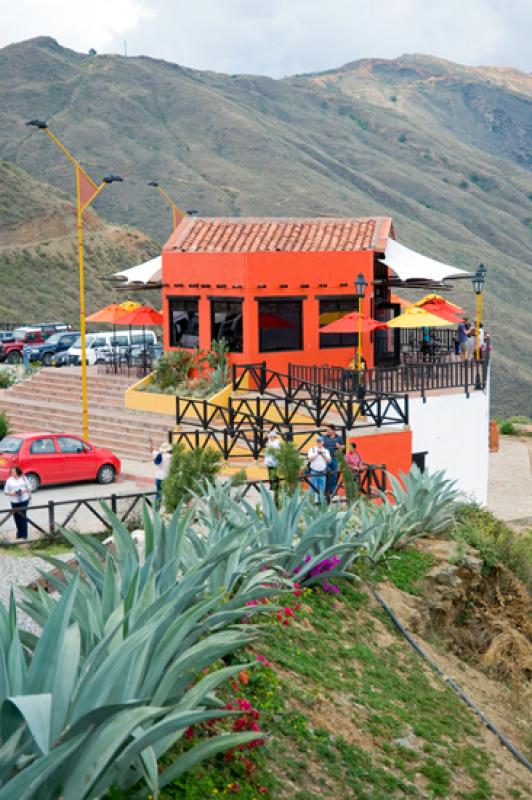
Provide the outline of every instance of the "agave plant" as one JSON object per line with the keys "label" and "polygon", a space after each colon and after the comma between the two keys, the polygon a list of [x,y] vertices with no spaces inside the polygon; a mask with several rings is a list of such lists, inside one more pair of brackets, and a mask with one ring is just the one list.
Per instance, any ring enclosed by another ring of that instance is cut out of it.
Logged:
{"label": "agave plant", "polygon": [[250,742],[257,734],[225,734],[211,738],[181,755],[163,773],[158,773],[157,759],[182,736],[190,725],[227,715],[212,692],[245,665],[222,668],[196,680],[204,668],[253,640],[255,631],[239,627],[205,636],[193,645],[185,646],[189,633],[213,599],[205,600],[186,614],[176,615],[176,602],[170,598],[150,606],[145,621],[125,638],[118,634],[124,628],[124,619],[117,616],[107,633],[86,658],[82,657],[80,628],[72,615],[81,578],[73,577],[43,627],[42,633],[30,655],[24,649],[12,596],[8,611],[0,604],[0,800],[51,800],[58,797],[74,800],[103,797],[112,785],[127,789],[143,781],[138,797],[157,796],[159,789],[206,756]]}
{"label": "agave plant", "polygon": [[400,473],[400,480],[391,475],[387,475],[392,488],[390,494],[391,498],[402,514],[412,513],[412,518],[416,520],[415,530],[416,534],[440,533],[448,528],[454,520],[454,514],[459,493],[456,489],[456,482],[445,478],[445,473],[441,471],[433,473],[421,472],[417,466],[413,465],[408,473]]}

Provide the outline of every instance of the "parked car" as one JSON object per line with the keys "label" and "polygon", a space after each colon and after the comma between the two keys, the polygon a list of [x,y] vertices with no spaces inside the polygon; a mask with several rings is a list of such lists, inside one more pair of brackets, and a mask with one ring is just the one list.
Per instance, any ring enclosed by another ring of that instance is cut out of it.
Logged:
{"label": "parked car", "polygon": [[36,491],[41,485],[48,484],[71,483],[81,481],[96,481],[102,484],[112,483],[120,473],[122,463],[110,450],[97,447],[83,440],[79,437],[68,433],[56,434],[40,432],[6,436],[0,442],[0,483],[5,483],[13,466],[20,465],[31,486],[32,491]]}
{"label": "parked car", "polygon": [[54,333],[42,344],[33,346],[30,350],[30,361],[41,361],[45,366],[52,366],[54,356],[60,352],[68,350],[72,346],[79,336],[79,332],[70,332]]}
{"label": "parked car", "polygon": [[[119,333],[107,332],[96,333],[91,335],[91,340],[87,342],[87,364],[92,365],[99,363],[105,363],[108,359],[109,354],[113,351],[120,353],[126,353],[131,344],[141,344],[144,342],[148,345],[157,345],[157,340],[155,334],[152,330],[133,329],[135,330],[124,330]],[[81,364],[81,340],[79,336],[76,341],[69,351],[70,358],[69,363],[78,365]]]}
{"label": "parked car", "polygon": [[35,345],[44,343],[44,338],[40,329],[24,327],[13,330],[14,340],[0,342],[0,362],[6,362],[12,364],[21,364],[23,356],[23,348],[25,344]]}
{"label": "parked car", "polygon": [[[81,361],[79,354],[81,351],[81,336],[78,334],[73,343],[66,351],[62,351],[56,354],[52,358],[52,366],[59,367],[76,365],[80,365]],[[88,348],[92,340],[97,334],[86,334],[86,344]]]}

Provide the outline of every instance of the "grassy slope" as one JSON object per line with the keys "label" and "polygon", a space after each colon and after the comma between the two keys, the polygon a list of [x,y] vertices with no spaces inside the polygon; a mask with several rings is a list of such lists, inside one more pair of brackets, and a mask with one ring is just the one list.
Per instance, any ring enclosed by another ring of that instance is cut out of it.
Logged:
{"label": "grassy slope", "polygon": [[302,611],[296,612],[296,622],[286,628],[275,622],[275,632],[260,649],[271,661],[273,669],[253,669],[248,685],[239,687],[230,698],[234,704],[236,695],[248,699],[261,713],[261,728],[270,736],[265,748],[253,751],[251,769],[238,759],[228,761],[222,757],[196,768],[162,792],[161,800],[201,800],[214,797],[233,797],[244,800],[265,796],[281,800],[316,800],[325,796],[361,800],[391,800],[408,797],[462,800],[503,800],[526,797],[525,771],[515,766],[511,757],[492,743],[487,732],[454,693],[435,677],[390,626],[381,611],[373,606],[366,594],[342,583],[341,595],[334,598],[320,591],[305,595]]}
{"label": "grassy slope", "polygon": [[[320,76],[300,76],[278,81],[256,76],[230,76],[192,70],[149,58],[89,57],[66,50],[49,39],[41,38],[0,50],[0,68],[7,77],[0,92],[0,154],[63,189],[71,188],[70,167],[43,136],[25,131],[20,121],[37,114],[57,122],[55,126],[97,177],[110,168],[126,176],[128,183],[101,196],[98,207],[109,220],[138,226],[160,240],[168,233],[169,212],[158,194],[144,186],[146,179],[158,177],[184,208],[196,208],[203,214],[254,214],[283,215],[392,213],[399,240],[434,256],[473,269],[483,260],[489,268],[486,322],[495,335],[494,407],[499,413],[530,412],[532,335],[527,322],[528,264],[531,243],[532,203],[529,175],[530,78],[514,71],[471,69],[424,57],[404,57],[393,62],[363,61]],[[472,309],[471,290],[455,294]]]}
{"label": "grassy slope", "polygon": [[[70,201],[61,193],[42,183],[10,164],[0,161],[0,321],[35,321],[46,318],[67,318],[75,327],[78,323],[78,265],[75,210]],[[140,232],[102,223],[98,217],[88,213],[85,224],[86,306],[90,312],[118,298],[123,300],[127,295],[111,290],[109,284],[101,281],[101,277],[126,266],[131,266],[156,254],[157,246]],[[153,296],[148,296],[148,302],[154,302]]]}

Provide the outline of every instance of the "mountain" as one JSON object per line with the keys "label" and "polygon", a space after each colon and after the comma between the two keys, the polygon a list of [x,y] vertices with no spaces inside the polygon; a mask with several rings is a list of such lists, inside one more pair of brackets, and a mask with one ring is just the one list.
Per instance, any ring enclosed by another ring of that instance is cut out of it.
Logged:
{"label": "mountain", "polygon": [[[41,37],[0,50],[0,156],[64,191],[73,189],[71,167],[45,135],[23,126],[24,120],[37,115],[45,119],[97,179],[110,169],[124,177],[124,184],[111,186],[98,200],[98,213],[115,223],[133,225],[162,242],[170,229],[170,210],[157,191],[146,186],[148,179],[158,179],[183,209],[197,209],[200,214],[286,216],[391,214],[399,241],[432,257],[474,271],[481,261],[488,267],[485,323],[494,336],[493,399],[496,413],[532,413],[532,333],[529,326],[530,256],[532,241],[532,77],[511,69],[466,67],[428,56],[411,55],[392,60],[364,59],[327,72],[275,80],[266,77],[202,72],[155,59],[81,54],[64,48],[48,37]],[[453,297],[474,312],[473,298],[469,282],[456,282]]]}
{"label": "mountain", "polygon": [[[22,170],[0,159],[0,329],[3,322],[35,322],[50,319],[65,319],[75,326],[79,324],[78,260],[75,206],[63,193],[33,178]],[[126,295],[113,289],[100,278],[123,267],[134,265],[156,254],[158,249],[154,242],[138,231],[104,223],[94,213],[86,212],[84,222],[86,305],[89,313],[119,298],[124,301]]]}

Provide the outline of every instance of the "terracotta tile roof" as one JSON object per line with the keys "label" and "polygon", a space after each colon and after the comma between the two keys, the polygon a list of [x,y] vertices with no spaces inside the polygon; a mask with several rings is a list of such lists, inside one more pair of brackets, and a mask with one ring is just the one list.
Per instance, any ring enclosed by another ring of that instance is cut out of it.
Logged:
{"label": "terracotta tile roof", "polygon": [[306,219],[284,218],[210,218],[184,217],[164,249],[185,252],[205,252],[209,253],[297,251],[304,252],[354,251],[368,249],[385,251],[387,237],[393,236],[392,219],[387,217],[358,218],[314,218]]}

